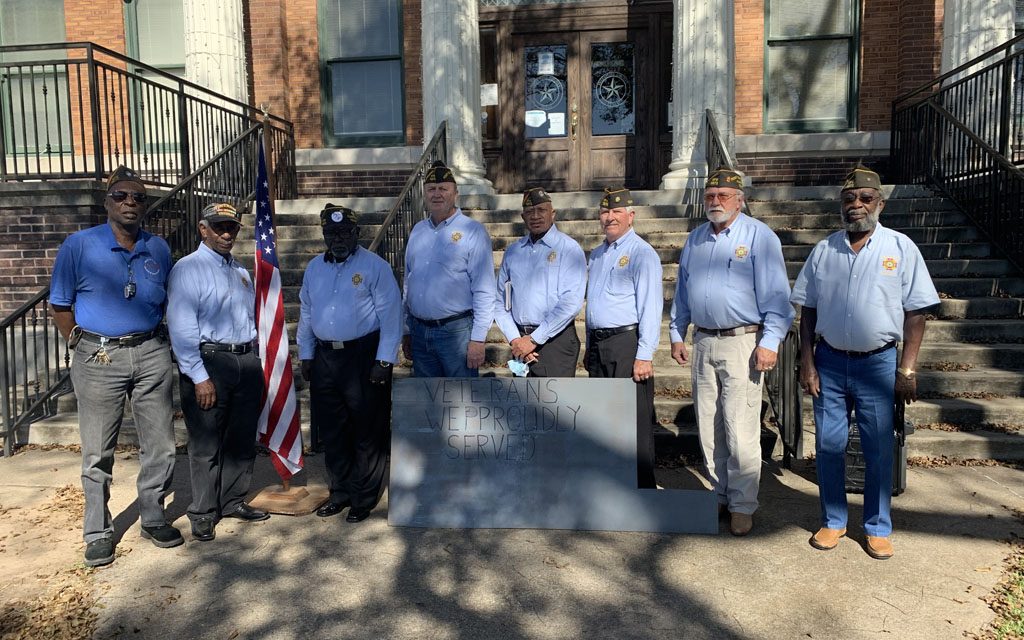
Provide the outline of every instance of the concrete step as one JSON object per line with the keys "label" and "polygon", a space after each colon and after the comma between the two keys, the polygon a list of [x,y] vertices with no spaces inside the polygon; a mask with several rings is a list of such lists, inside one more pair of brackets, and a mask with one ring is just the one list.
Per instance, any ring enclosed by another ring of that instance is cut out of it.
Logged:
{"label": "concrete step", "polygon": [[1020,320],[980,319],[967,322],[954,320],[935,320],[928,322],[925,337],[925,343],[947,343],[956,342],[982,344],[1005,343],[1019,343],[1024,342],[1024,321]]}
{"label": "concrete step", "polygon": [[924,342],[919,353],[919,369],[932,368],[942,363],[946,363],[946,369],[950,363],[973,369],[977,367],[1016,370],[1024,370],[1024,344],[971,344],[936,341],[937,342]]}

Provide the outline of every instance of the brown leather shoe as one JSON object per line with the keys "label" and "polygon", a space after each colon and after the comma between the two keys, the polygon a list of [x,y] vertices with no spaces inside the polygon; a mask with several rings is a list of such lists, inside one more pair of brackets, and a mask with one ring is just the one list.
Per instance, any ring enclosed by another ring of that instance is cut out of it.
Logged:
{"label": "brown leather shoe", "polygon": [[840,539],[846,535],[846,529],[834,529],[822,527],[810,538],[810,545],[821,550],[830,550],[835,548],[838,544]]}
{"label": "brown leather shoe", "polygon": [[894,549],[888,537],[878,537],[868,535],[866,538],[866,551],[873,558],[882,560],[891,558],[894,554]]}
{"label": "brown leather shoe", "polygon": [[753,523],[751,514],[747,514],[735,512],[731,513],[730,532],[735,536],[745,536],[751,531]]}

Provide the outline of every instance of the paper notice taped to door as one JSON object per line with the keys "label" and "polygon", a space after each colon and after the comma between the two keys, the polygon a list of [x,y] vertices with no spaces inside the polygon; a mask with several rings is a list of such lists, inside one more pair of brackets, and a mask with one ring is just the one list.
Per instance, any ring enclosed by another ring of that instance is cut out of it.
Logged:
{"label": "paper notice taped to door", "polygon": [[547,120],[547,113],[542,110],[529,110],[525,112],[525,122],[526,126],[534,128],[543,126]]}
{"label": "paper notice taped to door", "polygon": [[554,75],[554,52],[538,52],[538,66],[537,75]]}
{"label": "paper notice taped to door", "polygon": [[548,113],[549,128],[548,133],[553,136],[560,136],[565,135],[565,113]]}
{"label": "paper notice taped to door", "polygon": [[498,103],[498,84],[481,84],[481,106],[483,107],[497,105]]}

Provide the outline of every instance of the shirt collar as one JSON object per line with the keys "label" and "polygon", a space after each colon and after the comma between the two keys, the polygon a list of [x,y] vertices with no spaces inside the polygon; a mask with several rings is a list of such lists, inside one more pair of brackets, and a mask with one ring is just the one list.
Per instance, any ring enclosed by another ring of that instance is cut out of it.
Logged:
{"label": "shirt collar", "polygon": [[234,257],[230,254],[226,257],[213,250],[209,246],[204,243],[200,243],[199,251],[203,253],[207,258],[207,259],[215,261],[219,265],[229,265],[233,266],[235,262]]}
{"label": "shirt collar", "polygon": [[[868,239],[863,248],[866,249],[874,244],[876,239],[888,233],[888,230],[879,222],[878,222],[874,231]],[[844,230],[842,233],[842,237],[846,246],[852,251],[852,247],[850,243],[848,233]]]}
{"label": "shirt collar", "polygon": [[124,251],[130,254],[136,254],[149,253],[146,241],[148,234],[140,228],[136,236],[136,243],[133,251],[129,251],[119,244],[115,236],[109,221],[103,225],[103,233],[111,251]]}
{"label": "shirt collar", "polygon": [[613,243],[609,243],[605,239],[605,245],[613,248],[617,248],[621,246],[628,240],[633,236],[635,236],[635,229],[631,227],[627,232]]}
{"label": "shirt collar", "polygon": [[529,232],[524,237],[522,241],[524,246],[528,246],[531,244],[542,244],[546,246],[553,246],[553,243],[556,237],[559,232],[556,225],[554,223],[545,234],[538,239],[536,243],[532,243]]}
{"label": "shirt collar", "polygon": [[427,219],[428,222],[433,229],[449,225],[462,215],[461,208],[456,206],[455,213],[440,223],[436,225],[434,223],[432,217],[428,216]]}

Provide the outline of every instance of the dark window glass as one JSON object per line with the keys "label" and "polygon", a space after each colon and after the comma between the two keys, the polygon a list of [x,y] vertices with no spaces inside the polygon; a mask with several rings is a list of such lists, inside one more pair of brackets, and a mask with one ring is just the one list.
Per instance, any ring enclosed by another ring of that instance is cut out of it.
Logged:
{"label": "dark window glass", "polygon": [[635,100],[634,45],[630,43],[604,43],[593,45],[591,56],[592,126],[592,135],[618,135],[634,133],[635,123]]}
{"label": "dark window glass", "polygon": [[527,138],[542,138],[565,137],[567,132],[567,45],[545,45],[526,47],[524,51],[525,83],[525,129]]}

